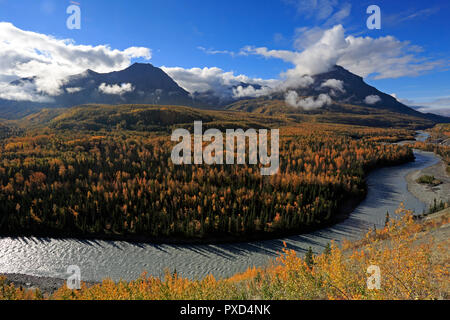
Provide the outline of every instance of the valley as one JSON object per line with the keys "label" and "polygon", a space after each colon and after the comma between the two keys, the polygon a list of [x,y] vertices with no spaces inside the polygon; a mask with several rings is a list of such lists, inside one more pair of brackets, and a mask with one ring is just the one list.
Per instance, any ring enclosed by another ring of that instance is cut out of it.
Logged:
{"label": "valley", "polygon": [[[444,300],[450,299],[449,237],[450,199],[450,96],[449,41],[445,41],[450,6],[440,1],[382,1],[376,5],[354,0],[193,1],[112,1],[0,0],[0,306],[3,300],[148,300],[140,304],[150,316],[162,312],[167,319],[202,317],[212,318],[290,318],[309,305],[295,300]],[[115,302],[95,309],[104,317],[115,308],[136,311]],[[413,304],[401,309],[415,312]],[[18,305],[8,303],[16,314]]]}
{"label": "valley", "polygon": [[[404,146],[379,143],[410,138],[413,132],[405,129],[386,129],[312,122],[294,124],[290,119],[242,113],[206,111],[183,107],[127,106],[89,106],[72,108],[54,118],[50,122],[16,137],[2,139],[1,147],[0,169],[1,175],[0,210],[4,213],[0,222],[0,230],[3,235],[73,237],[149,241],[224,241],[273,237],[310,230],[334,221],[349,199],[363,199],[366,193],[365,175],[374,168],[404,163],[414,159],[412,151]],[[259,128],[280,126],[280,166],[278,175],[265,177],[260,174],[260,165],[174,165],[171,161],[171,150],[176,145],[167,134],[174,128],[192,128],[195,119],[201,118],[204,128]]]}

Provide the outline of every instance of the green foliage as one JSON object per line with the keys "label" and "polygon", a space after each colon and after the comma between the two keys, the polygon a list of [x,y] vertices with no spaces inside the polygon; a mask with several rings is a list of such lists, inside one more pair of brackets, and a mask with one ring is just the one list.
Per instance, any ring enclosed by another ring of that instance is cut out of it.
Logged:
{"label": "green foliage", "polygon": [[307,265],[307,266],[311,268],[314,264],[314,255],[311,247],[309,247],[309,248],[305,255],[305,262]]}
{"label": "green foliage", "polygon": [[441,184],[442,182],[434,177],[435,176],[426,175],[422,175],[424,176],[419,177],[416,181],[421,184],[426,184],[435,186]]}
{"label": "green foliage", "polygon": [[324,252],[323,250],[324,255],[328,256],[331,255],[331,247],[330,243],[327,243],[327,244],[324,249]]}

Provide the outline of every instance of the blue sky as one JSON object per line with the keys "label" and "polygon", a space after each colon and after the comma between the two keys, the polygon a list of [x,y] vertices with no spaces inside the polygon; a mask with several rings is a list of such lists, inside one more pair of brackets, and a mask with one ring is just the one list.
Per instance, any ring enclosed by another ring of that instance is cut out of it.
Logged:
{"label": "blue sky", "polygon": [[[52,36],[58,39],[73,39],[75,44],[95,46],[108,44],[111,49],[125,50],[130,47],[143,47],[151,49],[151,59],[134,58],[130,61],[147,61],[157,66],[192,68],[217,67],[225,72],[232,71],[234,75],[242,74],[251,78],[280,79],[280,74],[297,66],[292,61],[255,53],[255,49],[242,55],[242,48],[247,47],[300,52],[314,43],[299,46],[309,33],[320,38],[320,34],[336,25],[342,25],[345,35],[363,39],[367,37],[375,39],[388,36],[394,37],[393,43],[401,44],[394,49],[399,51],[390,63],[395,64],[394,58],[399,58],[403,66],[392,65],[393,74],[385,72],[381,78],[371,69],[361,67],[359,61],[364,60],[364,49],[351,47],[345,57],[338,58],[350,67],[354,56],[356,60],[353,71],[368,70],[369,74],[363,74],[368,83],[387,93],[394,93],[406,102],[428,104],[434,107],[450,107],[446,99],[450,97],[450,72],[449,68],[450,46],[450,3],[446,1],[391,0],[387,1],[295,0],[248,1],[166,0],[136,1],[102,0],[78,1],[81,12],[81,30],[69,30],[66,26],[66,8],[72,3],[61,0],[0,0],[0,21],[12,23],[18,29]],[[374,4],[381,8],[381,30],[370,30],[366,27],[367,7]],[[383,59],[383,56],[374,56],[369,59]],[[385,41],[386,48],[390,48],[390,41]]]}

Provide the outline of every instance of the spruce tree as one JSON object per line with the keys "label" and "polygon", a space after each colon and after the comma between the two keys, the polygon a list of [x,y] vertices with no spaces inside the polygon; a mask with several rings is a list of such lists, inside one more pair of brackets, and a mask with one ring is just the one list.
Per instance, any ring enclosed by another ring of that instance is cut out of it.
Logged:
{"label": "spruce tree", "polygon": [[323,254],[327,256],[331,255],[331,248],[330,243],[327,243],[326,247],[325,248],[323,253],[325,253]]}
{"label": "spruce tree", "polygon": [[314,255],[311,247],[310,246],[305,256],[305,262],[307,265],[307,266],[311,268],[313,266],[314,262]]}

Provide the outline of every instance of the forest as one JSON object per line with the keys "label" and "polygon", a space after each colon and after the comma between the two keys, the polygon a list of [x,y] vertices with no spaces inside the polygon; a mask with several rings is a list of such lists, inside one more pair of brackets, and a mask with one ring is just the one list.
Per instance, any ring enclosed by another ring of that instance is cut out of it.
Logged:
{"label": "forest", "polygon": [[[213,241],[268,237],[305,231],[331,222],[340,217],[349,201],[361,200],[366,194],[365,175],[372,169],[379,166],[393,165],[413,160],[413,153],[409,147],[383,143],[412,137],[411,131],[399,129],[384,129],[334,124],[304,123],[280,127],[280,169],[277,175],[261,177],[259,165],[196,165],[176,166],[171,162],[170,153],[175,144],[166,131],[127,129],[126,121],[116,119],[112,127],[92,129],[75,127],[66,124],[63,128],[53,125],[2,138],[0,144],[0,234],[5,235],[24,235],[166,241]],[[237,120],[234,125],[238,128],[245,126]],[[122,123],[125,127],[116,127],[116,123]],[[104,116],[104,123],[111,123]],[[68,118],[62,115],[59,120]],[[230,123],[223,122],[227,128]],[[215,124],[216,119],[209,119]]]}

